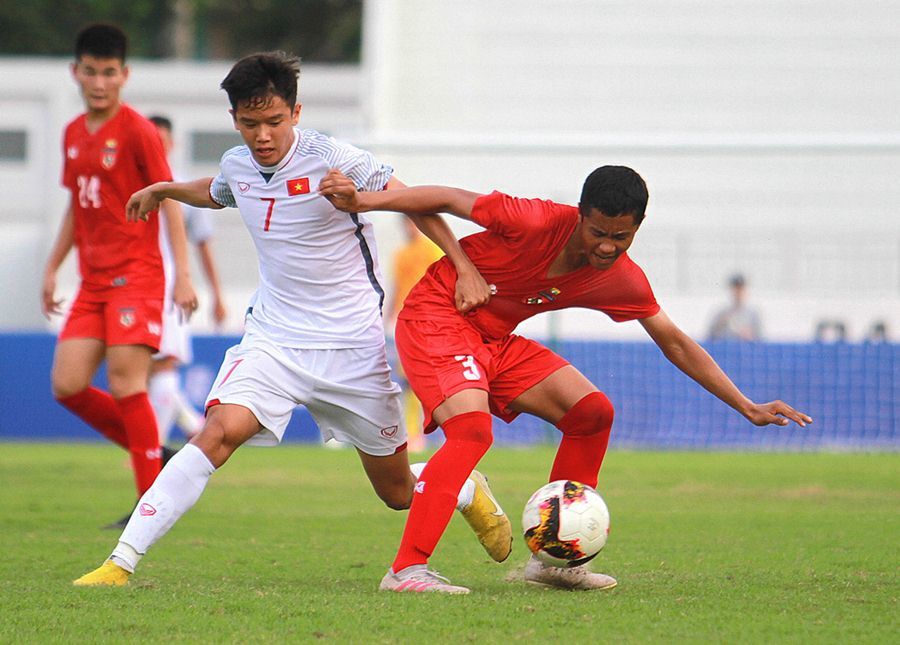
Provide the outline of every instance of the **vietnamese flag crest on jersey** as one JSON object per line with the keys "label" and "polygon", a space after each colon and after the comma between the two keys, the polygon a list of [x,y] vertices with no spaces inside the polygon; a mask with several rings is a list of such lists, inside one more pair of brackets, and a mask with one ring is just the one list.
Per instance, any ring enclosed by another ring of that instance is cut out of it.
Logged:
{"label": "vietnamese flag crest on jersey", "polygon": [[310,193],[310,185],[308,177],[291,179],[286,182],[288,193],[291,196],[306,194]]}

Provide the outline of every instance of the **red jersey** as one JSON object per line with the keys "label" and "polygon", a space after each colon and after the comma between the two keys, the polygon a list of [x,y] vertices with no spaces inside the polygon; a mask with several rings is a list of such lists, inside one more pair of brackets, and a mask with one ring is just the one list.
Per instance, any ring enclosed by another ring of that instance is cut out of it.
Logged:
{"label": "red jersey", "polygon": [[157,290],[161,299],[164,288],[164,274],[159,245],[159,222],[154,213],[147,222],[128,223],[125,219],[125,203],[134,192],[152,183],[171,180],[171,174],[158,132],[153,124],[127,105],[122,104],[117,113],[94,133],[88,133],[86,126],[86,115],[79,116],[66,126],[63,142],[64,161],[62,184],[71,191],[74,214],[74,238],[78,253],[82,289],[97,293],[113,289],[118,293],[135,290],[154,298]]}
{"label": "red jersey", "polygon": [[[562,251],[574,231],[580,216],[577,208],[543,200],[516,198],[497,192],[477,198],[472,210],[471,219],[488,230],[464,237],[459,243],[488,283],[496,285],[497,293],[487,304],[464,318],[487,339],[499,339],[511,333],[520,322],[539,313],[573,307],[582,307],[601,311],[617,322],[650,317],[660,310],[644,272],[624,252],[609,269],[601,271],[587,265],[569,273],[552,278],[546,277],[551,264]],[[446,257],[434,263],[409,294],[398,318],[410,320],[436,320],[460,316],[455,307],[454,297],[457,275],[454,265]]]}

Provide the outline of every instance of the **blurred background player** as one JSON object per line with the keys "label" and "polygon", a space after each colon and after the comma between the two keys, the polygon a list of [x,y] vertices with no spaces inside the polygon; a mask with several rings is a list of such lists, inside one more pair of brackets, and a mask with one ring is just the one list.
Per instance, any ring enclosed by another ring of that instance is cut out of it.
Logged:
{"label": "blurred background player", "polygon": [[[160,245],[166,278],[166,286],[163,315],[163,328],[159,352],[154,355],[149,383],[149,396],[156,415],[161,447],[166,451],[173,426],[177,425],[187,438],[194,436],[202,427],[203,417],[188,400],[182,388],[179,367],[191,363],[193,358],[189,325],[174,305],[172,298],[174,283],[174,262],[165,224],[162,219],[160,229]],[[182,211],[188,240],[196,249],[212,295],[211,312],[213,321],[217,328],[223,324],[227,315],[217,268],[212,249],[213,226],[211,211],[187,206]],[[157,127],[166,155],[170,155],[174,142],[172,121],[165,116],[153,115],[148,118]],[[182,208],[178,202],[172,202],[173,207]]]}
{"label": "blurred background player", "polygon": [[[428,432],[442,426],[446,440],[428,462],[419,479],[397,556],[380,584],[383,591],[422,592],[416,582],[430,578],[427,566],[453,511],[453,496],[493,443],[491,412],[508,422],[524,411],[557,426],[562,436],[548,481],[568,479],[596,487],[614,416],[611,401],[575,367],[543,345],[512,333],[520,322],[539,313],[573,307],[599,310],[618,322],[636,320],[675,366],[756,425],[786,425],[790,419],[803,426],[812,420],[781,401],[758,404],[746,397],[703,349],[672,322],[657,303],[645,274],[626,254],[644,217],[648,196],[644,180],[630,168],[604,165],[586,178],[578,208],[538,199],[519,199],[497,192],[486,195],[442,186],[424,186],[380,193],[358,192],[352,182],[333,169],[320,184],[319,192],[344,211],[394,210],[406,213],[447,212],[472,221],[487,229],[462,239],[460,244],[495,293],[487,304],[465,316],[454,308],[452,298],[455,271],[447,261],[438,261],[411,291],[397,321],[395,340],[410,384],[423,404]],[[569,589],[608,589],[618,584],[612,576],[590,572],[585,565],[565,569],[548,566],[533,556],[524,567],[526,582]],[[429,590],[450,593],[468,593],[468,589],[442,581]]]}
{"label": "blurred background player", "polygon": [[[165,465],[156,481],[142,497],[107,562],[73,582],[77,586],[124,585],[144,554],[196,503],[214,472],[243,444],[279,445],[295,407],[305,404],[323,435],[353,444],[376,494],[392,509],[408,509],[417,480],[408,459],[400,415],[399,387],[392,381],[386,356],[379,274],[372,223],[366,217],[340,212],[314,190],[330,167],[343,168],[360,187],[374,192],[402,188],[391,167],[379,162],[371,154],[311,130],[297,128],[301,107],[297,100],[298,60],[279,51],[246,56],[235,64],[221,84],[228,96],[234,123],[245,143],[223,153],[219,175],[186,182],[161,181],[132,194],[126,207],[129,219],[142,219],[167,197],[204,208],[237,207],[257,250],[260,282],[247,314],[242,342],[228,350],[207,400],[207,413],[203,429]],[[478,472],[459,485],[454,502],[493,559],[503,561],[511,551],[511,525]],[[459,273],[454,288],[454,305],[466,311],[486,301],[490,291],[442,218],[434,213],[418,218],[421,225],[443,248]]]}
{"label": "blurred background player", "polygon": [[[393,287],[387,309],[386,326],[392,331],[398,315],[408,294],[412,288],[425,273],[429,266],[442,257],[443,252],[417,228],[411,219],[404,217],[402,223],[406,242],[393,254]],[[422,452],[426,446],[425,434],[422,430],[422,406],[409,387],[398,361],[392,359],[395,374],[403,391],[403,416],[408,435],[408,444],[410,452]]]}
{"label": "blurred background player", "polygon": [[[86,28],[77,35],[72,74],[81,91],[86,111],[67,125],[63,140],[64,162],[62,183],[72,194],[44,271],[41,299],[44,315],[60,314],[62,301],[55,296],[58,269],[74,245],[77,249],[80,287],[58,338],[51,375],[53,396],[65,407],[103,435],[130,452],[138,497],[149,488],[160,470],[159,438],[154,413],[146,392],[152,353],[158,350],[162,324],[164,277],[159,245],[159,218],[155,212],[145,223],[127,223],[124,205],[132,192],[151,183],[172,179],[157,131],[149,121],[121,101],[120,93],[130,73],[125,63],[127,39],[118,27],[97,23]],[[175,258],[174,302],[189,313],[197,306],[188,270],[184,227],[178,211],[165,211]],[[109,393],[92,386],[92,378],[105,358],[107,365]]]}
{"label": "blurred background player", "polygon": [[760,316],[757,310],[747,304],[747,287],[745,277],[739,273],[730,276],[729,283],[731,298],[731,303],[716,313],[711,322],[708,336],[709,340],[761,341],[762,332]]}

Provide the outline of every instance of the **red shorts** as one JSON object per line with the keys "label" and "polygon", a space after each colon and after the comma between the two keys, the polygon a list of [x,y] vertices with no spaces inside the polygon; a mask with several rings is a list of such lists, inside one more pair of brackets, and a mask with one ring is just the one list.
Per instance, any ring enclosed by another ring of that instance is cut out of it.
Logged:
{"label": "red shorts", "polygon": [[128,294],[116,294],[110,298],[101,300],[94,294],[80,290],[72,306],[58,340],[77,338],[95,338],[103,341],[107,345],[147,345],[155,351],[159,349],[161,335],[163,299],[154,299]]}
{"label": "red shorts", "polygon": [[497,341],[485,341],[477,330],[464,321],[414,321],[399,319],[395,329],[395,342],[408,382],[422,404],[425,415],[424,430],[431,433],[436,427],[431,414],[445,399],[462,390],[474,388],[488,391],[491,412],[508,423],[519,414],[509,409],[510,403],[524,392],[569,363],[563,358],[537,342],[512,334]]}

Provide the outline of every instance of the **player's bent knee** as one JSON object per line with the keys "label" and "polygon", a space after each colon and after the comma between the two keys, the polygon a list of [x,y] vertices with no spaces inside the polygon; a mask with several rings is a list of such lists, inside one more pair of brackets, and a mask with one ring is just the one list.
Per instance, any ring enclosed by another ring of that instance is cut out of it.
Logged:
{"label": "player's bent knee", "polygon": [[610,431],[614,418],[614,408],[611,402],[603,392],[595,391],[583,397],[570,409],[556,426],[567,436],[591,435]]}
{"label": "player's bent knee", "polygon": [[207,420],[203,428],[190,442],[200,449],[207,457],[213,465],[217,468],[224,464],[240,444],[234,444],[228,441],[228,434],[225,425],[216,419],[212,418]]}
{"label": "player's bent knee", "polygon": [[485,453],[493,443],[492,424],[492,417],[488,412],[474,411],[457,415],[443,422],[442,427],[448,440],[463,441],[482,445]]}
{"label": "player's bent knee", "polygon": [[75,375],[66,374],[54,369],[51,374],[51,392],[55,399],[64,399],[80,393],[89,388],[91,384],[90,377],[86,378],[79,374]]}
{"label": "player's bent knee", "polygon": [[379,497],[389,509],[399,511],[406,510],[411,506],[412,498],[412,489],[408,488],[395,487],[387,491],[376,491]]}

